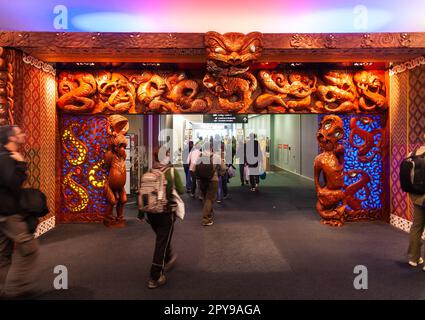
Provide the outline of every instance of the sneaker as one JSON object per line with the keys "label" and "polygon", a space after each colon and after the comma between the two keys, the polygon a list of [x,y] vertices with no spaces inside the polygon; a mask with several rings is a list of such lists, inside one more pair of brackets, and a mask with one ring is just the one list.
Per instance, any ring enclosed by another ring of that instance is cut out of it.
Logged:
{"label": "sneaker", "polygon": [[250,188],[250,191],[255,192],[257,190],[254,188]]}
{"label": "sneaker", "polygon": [[[424,263],[424,261],[422,257],[420,257],[418,261],[415,261],[409,260],[408,264],[413,267],[417,267],[419,265]],[[425,268],[424,266],[424,270],[425,272]]]}
{"label": "sneaker", "polygon": [[164,285],[166,282],[166,278],[164,274],[161,274],[161,275],[158,280],[156,280],[150,279],[148,282],[148,288],[150,289],[154,289],[159,287],[160,286]]}
{"label": "sneaker", "polygon": [[213,221],[209,221],[211,222],[203,223],[203,226],[209,226],[213,225]]}
{"label": "sneaker", "polygon": [[177,254],[173,254],[170,259],[165,265],[164,267],[164,271],[168,272],[169,271],[174,267],[177,259]]}
{"label": "sneaker", "polygon": [[223,201],[221,200],[217,200],[217,203],[221,203]]}

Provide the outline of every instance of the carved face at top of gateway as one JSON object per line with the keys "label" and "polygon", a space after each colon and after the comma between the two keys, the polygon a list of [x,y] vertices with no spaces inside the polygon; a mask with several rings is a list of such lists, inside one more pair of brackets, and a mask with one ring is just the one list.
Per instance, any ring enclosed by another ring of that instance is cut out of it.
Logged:
{"label": "carved face at top of gateway", "polygon": [[249,69],[249,66],[252,62],[260,57],[263,49],[262,36],[261,32],[252,32],[246,35],[245,34],[233,32],[222,34],[212,31],[206,33],[205,38],[205,43],[207,54],[207,67],[208,71],[215,74],[230,75],[236,75],[244,73]]}

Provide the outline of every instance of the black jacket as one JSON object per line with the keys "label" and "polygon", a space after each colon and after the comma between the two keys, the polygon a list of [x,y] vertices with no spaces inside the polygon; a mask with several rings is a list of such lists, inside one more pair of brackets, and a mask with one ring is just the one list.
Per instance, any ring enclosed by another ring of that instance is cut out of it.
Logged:
{"label": "black jacket", "polygon": [[27,167],[26,163],[17,161],[11,158],[11,153],[7,149],[0,147],[0,215],[7,216],[19,213],[18,202],[21,188],[27,177],[26,171]]}

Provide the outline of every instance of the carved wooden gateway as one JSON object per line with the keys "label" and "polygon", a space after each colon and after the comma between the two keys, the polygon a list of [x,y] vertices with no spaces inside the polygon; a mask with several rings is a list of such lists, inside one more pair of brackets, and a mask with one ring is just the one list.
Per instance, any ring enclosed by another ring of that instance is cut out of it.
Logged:
{"label": "carved wooden gateway", "polygon": [[[386,170],[389,87],[387,79],[389,62],[405,61],[425,53],[425,35],[420,33],[346,34],[262,34],[256,31],[246,34],[209,32],[205,34],[146,33],[57,33],[0,32],[0,46],[16,48],[45,61],[57,63],[57,96],[56,107],[59,117],[63,166],[59,168],[61,173],[63,221],[102,221],[103,215],[110,206],[103,193],[107,179],[107,169],[104,165],[104,158],[107,148],[108,119],[111,115],[148,114],[224,113],[243,114],[318,114],[321,119],[317,137],[322,152],[315,161],[315,179],[318,197],[317,209],[325,225],[340,226],[346,221],[383,218],[387,219],[387,200],[388,186],[384,178],[387,174]],[[13,64],[8,63],[8,55],[0,47],[0,122],[12,124],[14,111],[13,80]],[[80,164],[74,164],[70,160],[84,158]]]}

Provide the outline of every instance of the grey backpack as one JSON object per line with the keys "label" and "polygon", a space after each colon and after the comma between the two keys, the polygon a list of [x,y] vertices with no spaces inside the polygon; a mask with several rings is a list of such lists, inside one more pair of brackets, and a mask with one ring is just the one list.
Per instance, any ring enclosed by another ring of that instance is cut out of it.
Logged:
{"label": "grey backpack", "polygon": [[138,198],[138,202],[139,212],[148,213],[163,213],[167,211],[168,207],[168,201],[166,191],[167,185],[167,181],[165,176],[165,172],[170,168],[168,167],[164,168],[158,169],[152,169],[146,173],[142,175],[140,186]]}

